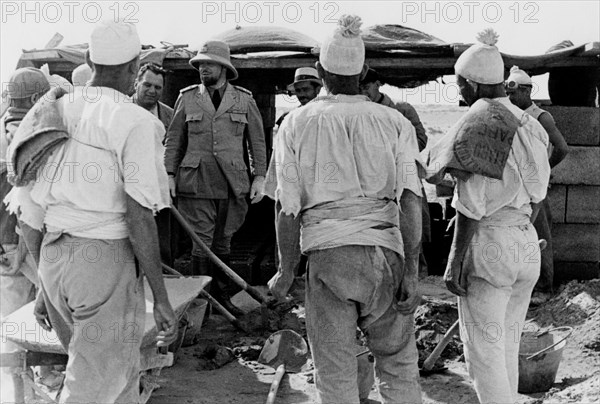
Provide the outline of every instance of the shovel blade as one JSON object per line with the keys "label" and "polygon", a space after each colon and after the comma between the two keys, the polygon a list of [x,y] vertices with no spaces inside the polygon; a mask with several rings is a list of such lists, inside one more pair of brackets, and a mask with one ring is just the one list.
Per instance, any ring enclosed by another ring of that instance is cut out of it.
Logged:
{"label": "shovel blade", "polygon": [[284,363],[287,372],[299,372],[306,361],[308,357],[308,347],[303,337],[292,330],[282,330],[274,333],[267,339],[258,359],[259,363],[275,368]]}

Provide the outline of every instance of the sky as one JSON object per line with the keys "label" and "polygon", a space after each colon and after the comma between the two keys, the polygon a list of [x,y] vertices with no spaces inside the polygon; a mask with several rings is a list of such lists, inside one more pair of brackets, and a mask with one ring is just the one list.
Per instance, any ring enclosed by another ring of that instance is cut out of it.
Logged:
{"label": "sky", "polygon": [[[236,26],[280,26],[297,30],[320,41],[334,29],[337,16],[348,13],[361,15],[364,27],[376,24],[398,24],[414,28],[435,36],[449,43],[473,43],[477,33],[488,26],[496,29],[500,36],[498,46],[502,52],[517,55],[541,55],[551,46],[567,38],[577,45],[600,40],[600,0],[570,1],[332,1],[266,1],[39,1],[35,2],[1,1],[0,48],[0,77],[4,87],[23,49],[42,49],[57,31],[64,36],[63,45],[87,42],[95,22],[105,18],[121,18],[136,23],[142,43],[161,47],[160,41],[187,45],[196,50],[204,40]],[[453,101],[456,92],[447,90],[438,82],[415,90],[388,89],[394,97],[421,104]],[[534,77],[536,88],[535,98],[547,98],[546,86],[547,75]],[[445,82],[451,82],[453,78],[447,77]]]}

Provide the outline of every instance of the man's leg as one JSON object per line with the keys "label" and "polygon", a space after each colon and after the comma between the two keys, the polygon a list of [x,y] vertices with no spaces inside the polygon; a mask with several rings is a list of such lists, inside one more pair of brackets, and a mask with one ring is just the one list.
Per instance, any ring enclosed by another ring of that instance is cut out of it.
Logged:
{"label": "man's leg", "polygon": [[320,270],[327,270],[328,262],[321,260],[323,252],[309,255],[309,267],[306,288],[306,323],[307,333],[315,369],[315,382],[320,398],[320,402],[324,404],[359,404],[357,377],[356,341],[356,330],[358,317],[357,304],[337,295],[318,277]]}
{"label": "man's leg", "polygon": [[[523,312],[527,307],[515,307],[515,303],[523,301],[525,292],[519,283],[519,279],[524,276],[533,277],[537,276],[536,266],[539,265],[539,256],[531,255],[532,249],[537,247],[537,241],[531,225],[504,227],[491,227],[481,226],[477,229],[463,263],[470,266],[467,282],[467,296],[458,298],[460,330],[468,370],[481,403],[514,403],[516,398],[513,393],[514,378],[517,373],[514,368],[517,355],[518,344],[514,344],[514,327],[519,326],[522,330],[522,324],[513,324],[518,320],[524,319]],[[514,358],[509,363],[506,358]]]}
{"label": "man's leg", "polygon": [[547,246],[541,253],[541,269],[539,279],[535,286],[535,292],[547,294],[553,293],[553,280],[554,276],[553,255],[553,246],[551,230],[552,226],[552,217],[548,197],[541,202],[539,213],[534,223],[539,239],[545,239],[547,242]]}
{"label": "man's leg", "polygon": [[526,316],[534,286],[538,277],[540,266],[540,255],[538,245],[538,237],[532,226],[527,226],[528,228],[523,230],[523,236],[529,241],[519,243],[520,251],[520,257],[523,257],[517,279],[512,288],[512,292],[508,303],[505,323],[506,335],[505,344],[506,365],[512,394],[515,401],[518,399],[518,354],[522,332],[526,331],[525,322]]}
{"label": "man's leg", "polygon": [[[422,402],[418,368],[418,354],[416,346],[414,326],[414,315],[402,315],[396,310],[394,301],[381,316],[364,329],[369,348],[375,357],[375,369],[379,384],[379,390],[384,403],[406,403],[414,404]],[[397,254],[388,250],[385,255],[388,265],[401,277],[403,272],[403,262]]]}
{"label": "man's leg", "polygon": [[[185,220],[189,223],[196,233],[209,249],[213,243],[213,239],[215,231],[215,224],[217,216],[217,206],[218,200],[180,197],[178,202],[180,211]],[[200,246],[193,242],[191,268],[185,275],[199,275],[212,276],[210,261],[207,254]],[[214,286],[215,281],[211,282]]]}
{"label": "man's leg", "polygon": [[[234,198],[230,193],[230,198],[226,200],[218,200],[214,237],[212,245],[212,250],[226,265],[230,266],[231,239],[243,224],[245,219],[248,208],[245,197]],[[228,310],[232,311],[235,316],[244,314],[230,302],[230,297],[239,291],[240,289],[224,272],[217,268],[214,268],[214,274],[219,292],[217,298]]]}
{"label": "man's leg", "polygon": [[69,358],[64,388],[61,394],[61,403],[99,402],[104,403],[130,403],[139,401],[139,353],[143,335],[145,306],[143,284],[136,274],[132,248],[128,240],[101,240],[80,238],[52,233],[45,235],[40,264],[40,276],[51,310],[51,317],[58,315],[72,329],[68,345]]}

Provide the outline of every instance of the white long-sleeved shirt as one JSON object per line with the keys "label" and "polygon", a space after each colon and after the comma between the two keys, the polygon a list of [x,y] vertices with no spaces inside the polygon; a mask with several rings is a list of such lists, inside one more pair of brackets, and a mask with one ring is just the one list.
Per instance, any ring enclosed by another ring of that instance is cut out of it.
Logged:
{"label": "white long-sleeved shirt", "polygon": [[503,208],[508,207],[521,210],[527,214],[531,214],[530,203],[537,203],[545,199],[550,173],[547,150],[549,141],[547,133],[538,121],[511,103],[507,97],[494,99],[510,110],[521,122],[521,126],[517,130],[503,173],[502,180],[497,180],[477,174],[471,175],[467,181],[458,180],[452,204],[460,213],[472,219],[477,220],[491,216]]}
{"label": "white long-sleeved shirt", "polygon": [[276,197],[281,203],[284,213],[296,215],[303,211],[324,203],[359,197],[393,200],[400,197],[404,189],[408,189],[417,195],[421,196],[421,187],[418,173],[419,155],[415,130],[411,123],[396,110],[371,102],[366,96],[330,95],[316,98],[303,107],[291,112],[278,131],[274,153],[277,177]]}
{"label": "white long-sleeved shirt", "polygon": [[85,91],[76,91],[59,99],[58,105],[71,138],[50,157],[38,180],[29,186],[21,189],[20,203],[24,222],[35,228],[41,228],[42,222],[51,230],[65,231],[75,236],[106,239],[118,239],[129,236],[124,216],[126,209],[126,195],[130,196],[141,205],[155,212],[170,205],[167,175],[164,165],[164,148],[161,142],[165,132],[163,124],[149,112],[138,106],[122,93],[106,87],[92,87]]}

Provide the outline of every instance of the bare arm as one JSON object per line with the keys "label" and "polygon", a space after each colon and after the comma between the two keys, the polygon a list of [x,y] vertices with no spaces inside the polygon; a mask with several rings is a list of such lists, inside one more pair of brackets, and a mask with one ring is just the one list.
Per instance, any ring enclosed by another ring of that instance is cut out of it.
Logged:
{"label": "bare arm", "polygon": [[558,164],[565,158],[569,151],[568,146],[563,136],[556,126],[555,121],[549,113],[544,113],[539,116],[539,121],[548,134],[550,143],[554,146],[549,161],[551,168]]}
{"label": "bare arm", "polygon": [[134,254],[139,262],[141,270],[143,270],[148,280],[154,299],[154,316],[159,334],[157,338],[157,346],[167,346],[177,338],[177,321],[169,301],[162,274],[160,254],[159,255],[158,233],[152,212],[127,195],[127,210],[125,217]]}
{"label": "bare arm", "polygon": [[276,201],[276,229],[278,252],[280,260],[278,271],[268,283],[269,289],[277,299],[284,299],[294,280],[294,269],[301,257],[290,255],[291,249],[282,248],[280,247],[290,245],[290,242],[296,242],[299,238],[298,232],[300,230],[296,220],[292,215],[284,214],[281,210],[280,201]]}
{"label": "bare arm", "polygon": [[405,264],[404,265],[405,269],[400,292],[400,301],[397,307],[399,311],[405,314],[412,313],[417,307],[420,302],[420,297],[418,293],[418,274],[420,249],[422,229],[421,197],[406,189],[405,188],[400,199],[400,229],[404,245]]}
{"label": "bare arm", "polygon": [[444,277],[448,290],[459,296],[466,296],[466,279],[468,267],[463,267],[462,264],[464,257],[478,225],[478,221],[469,218],[457,211],[456,216],[454,236],[448,259],[446,270]]}
{"label": "bare arm", "polygon": [[254,100],[250,100],[248,112],[248,124],[247,128],[248,138],[248,149],[250,161],[253,171],[254,177],[251,186],[250,195],[251,203],[259,203],[263,196],[262,191],[266,173],[267,167],[265,138],[262,120],[259,110]]}
{"label": "bare arm", "polygon": [[29,252],[32,256],[37,266],[39,267],[39,264],[41,252],[41,245],[43,237],[43,233],[42,232],[31,227],[25,223],[19,220],[19,226],[21,230],[23,238]]}

